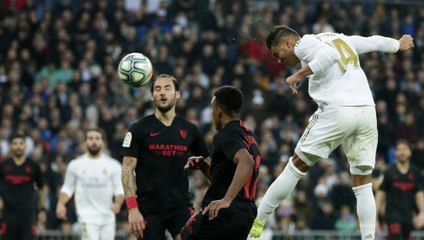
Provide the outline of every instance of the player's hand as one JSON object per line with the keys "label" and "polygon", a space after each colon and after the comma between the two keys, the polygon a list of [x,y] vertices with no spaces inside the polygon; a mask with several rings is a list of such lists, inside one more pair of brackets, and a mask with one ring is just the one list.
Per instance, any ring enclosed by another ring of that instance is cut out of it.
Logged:
{"label": "player's hand", "polygon": [[146,222],[145,222],[144,218],[138,209],[139,208],[131,208],[128,212],[128,219],[130,227],[131,232],[137,237],[142,237],[143,235],[144,230],[146,226]]}
{"label": "player's hand", "polygon": [[399,40],[399,51],[405,51],[410,49],[414,47],[413,38],[409,35],[403,35]]}
{"label": "player's hand", "polygon": [[204,157],[202,156],[193,156],[189,158],[185,166],[184,167],[185,170],[200,169],[203,163],[204,159]]}
{"label": "player's hand", "polygon": [[208,213],[209,213],[209,220],[212,220],[217,217],[220,209],[223,208],[227,208],[230,206],[231,202],[224,199],[219,200],[213,201],[203,210],[202,214],[204,215]]}
{"label": "player's hand", "polygon": [[297,94],[298,92],[298,90],[297,90],[300,86],[302,84],[300,84],[303,78],[302,76],[296,74],[289,76],[286,80],[286,82],[291,90],[293,94]]}
{"label": "player's hand", "polygon": [[121,206],[118,204],[117,203],[113,203],[112,206],[112,211],[116,214],[118,214],[120,212]]}
{"label": "player's hand", "polygon": [[66,206],[62,204],[57,204],[56,211],[56,216],[57,218],[62,220],[66,220],[66,212],[67,214]]}

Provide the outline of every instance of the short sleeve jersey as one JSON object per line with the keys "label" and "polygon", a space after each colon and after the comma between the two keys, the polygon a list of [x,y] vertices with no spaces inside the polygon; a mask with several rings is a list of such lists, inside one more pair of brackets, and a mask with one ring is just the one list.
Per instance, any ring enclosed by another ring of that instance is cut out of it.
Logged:
{"label": "short sleeve jersey", "polygon": [[209,157],[209,152],[207,146],[201,135],[199,129],[192,123],[178,116],[176,116],[170,126],[166,126],[153,115],[149,115],[136,121],[131,125],[122,145],[121,156],[128,156],[137,158],[137,165],[135,171],[136,175],[137,193],[137,199],[142,213],[148,212],[152,212],[190,204],[190,198],[188,192],[188,173],[183,169],[190,155]]}
{"label": "short sleeve jersey", "polygon": [[204,198],[202,205],[204,206],[208,205],[211,201],[223,198],[225,195],[233,179],[237,166],[233,161],[234,156],[239,150],[243,148],[247,150],[255,162],[254,168],[245,185],[241,191],[239,192],[234,201],[254,201],[256,194],[256,187],[258,178],[259,168],[261,162],[261,158],[257,142],[255,136],[248,128],[243,125],[242,121],[231,121],[213,137],[213,148],[211,156],[211,170],[212,182]]}
{"label": "short sleeve jersey", "polygon": [[411,165],[409,171],[405,174],[401,173],[397,168],[396,165],[393,165],[385,171],[383,181],[379,188],[381,190],[386,192],[386,219],[389,221],[398,221],[411,222],[412,218],[415,208],[415,196],[418,191],[423,191],[423,180],[418,169]]}
{"label": "short sleeve jersey", "polygon": [[4,200],[5,218],[14,217],[31,216],[36,208],[37,205],[34,184],[35,183],[39,189],[43,186],[43,182],[41,170],[38,164],[27,158],[22,165],[17,166],[12,159],[8,158],[0,163],[0,177],[2,185],[2,195]]}

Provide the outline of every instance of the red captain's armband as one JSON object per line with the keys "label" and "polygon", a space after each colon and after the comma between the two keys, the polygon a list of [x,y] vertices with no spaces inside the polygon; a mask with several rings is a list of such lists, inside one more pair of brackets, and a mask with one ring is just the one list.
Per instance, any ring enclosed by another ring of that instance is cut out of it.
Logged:
{"label": "red captain's armband", "polygon": [[135,196],[130,196],[132,197],[128,197],[126,200],[126,204],[128,209],[134,208],[138,208],[138,204]]}

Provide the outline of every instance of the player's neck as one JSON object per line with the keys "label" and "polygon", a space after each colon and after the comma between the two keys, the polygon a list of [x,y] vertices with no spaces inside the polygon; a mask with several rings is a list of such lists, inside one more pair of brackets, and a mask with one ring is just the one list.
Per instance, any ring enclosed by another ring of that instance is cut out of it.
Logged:
{"label": "player's neck", "polygon": [[239,120],[239,118],[237,117],[223,116],[222,119],[222,126],[224,127],[230,122]]}
{"label": "player's neck", "polygon": [[87,152],[89,159],[94,160],[98,159],[101,155],[101,153],[100,152],[94,155],[88,152]]}
{"label": "player's neck", "polygon": [[12,156],[12,158],[15,164],[19,166],[20,165],[21,165],[25,162],[26,158],[25,156],[21,156],[17,157],[16,156]]}
{"label": "player's neck", "polygon": [[400,161],[396,162],[396,165],[399,171],[403,174],[407,173],[409,170],[409,166],[410,166],[409,162],[405,161],[407,162],[398,162]]}
{"label": "player's neck", "polygon": [[166,112],[162,112],[158,110],[155,111],[155,117],[166,126],[170,126],[172,123],[176,115],[176,113],[174,109],[172,109]]}

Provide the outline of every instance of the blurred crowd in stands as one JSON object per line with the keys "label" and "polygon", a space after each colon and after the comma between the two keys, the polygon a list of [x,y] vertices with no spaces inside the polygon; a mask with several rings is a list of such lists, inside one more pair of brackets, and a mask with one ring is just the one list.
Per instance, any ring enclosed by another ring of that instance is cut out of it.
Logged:
{"label": "blurred crowd in stands", "polygon": [[[409,141],[413,150],[412,162],[424,172],[424,59],[424,4],[392,4],[388,1],[323,1],[163,0],[2,0],[0,4],[0,160],[7,156],[9,139],[12,133],[19,131],[27,133],[27,155],[41,165],[49,192],[46,206],[40,206],[36,230],[57,229],[72,231],[76,216],[71,207],[67,223],[58,221],[54,214],[58,191],[68,162],[83,152],[84,130],[94,126],[106,130],[108,152],[119,160],[119,150],[130,122],[152,112],[150,87],[130,88],[118,79],[116,70],[119,59],[129,52],[142,52],[151,59],[156,75],[160,73],[172,74],[180,81],[182,96],[177,105],[177,113],[200,126],[206,140],[210,145],[215,132],[211,126],[210,105],[211,93],[218,85],[231,84],[240,87],[245,95],[246,102],[242,117],[246,125],[253,129],[259,140],[263,163],[258,191],[261,197],[272,181],[283,169],[316,106],[307,93],[307,80],[303,84],[298,95],[292,95],[285,84],[285,77],[295,70],[276,63],[263,42],[269,30],[275,24],[289,25],[300,33],[339,32],[366,36],[376,34],[398,38],[404,34],[411,34],[415,40],[415,50],[402,54],[392,55],[373,53],[360,56],[361,64],[367,75],[375,98],[378,116],[379,142],[374,187],[378,186],[383,171],[394,162],[394,145],[396,140],[402,138]],[[301,182],[292,197],[282,203],[269,225],[280,230],[306,230],[311,229],[352,231],[356,229],[355,200],[350,185],[350,175],[345,156],[337,150],[330,158],[320,162]],[[197,208],[207,187],[207,182],[200,172],[193,172],[190,177],[193,202]],[[126,228],[126,212],[124,207],[119,217],[119,228]]]}

